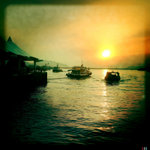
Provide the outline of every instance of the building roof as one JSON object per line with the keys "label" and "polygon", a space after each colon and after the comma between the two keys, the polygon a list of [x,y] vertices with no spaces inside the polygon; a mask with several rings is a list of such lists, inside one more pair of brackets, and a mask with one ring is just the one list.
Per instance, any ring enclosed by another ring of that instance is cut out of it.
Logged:
{"label": "building roof", "polygon": [[6,46],[5,51],[9,53],[11,53],[15,55],[20,56],[26,60],[30,61],[31,60],[42,61],[37,58],[32,56],[31,56],[26,52],[23,50],[13,42],[11,37],[9,37],[6,43]]}

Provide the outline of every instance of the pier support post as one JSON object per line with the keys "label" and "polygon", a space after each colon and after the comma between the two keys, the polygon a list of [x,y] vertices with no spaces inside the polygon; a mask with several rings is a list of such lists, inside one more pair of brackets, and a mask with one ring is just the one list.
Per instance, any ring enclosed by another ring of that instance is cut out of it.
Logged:
{"label": "pier support post", "polygon": [[36,72],[36,60],[34,60],[34,72]]}

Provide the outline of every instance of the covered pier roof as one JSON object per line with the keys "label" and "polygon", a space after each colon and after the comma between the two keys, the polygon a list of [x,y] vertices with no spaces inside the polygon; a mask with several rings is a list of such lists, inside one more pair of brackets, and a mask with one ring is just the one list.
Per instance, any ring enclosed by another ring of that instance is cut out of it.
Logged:
{"label": "covered pier roof", "polygon": [[41,61],[43,61],[35,57],[31,56],[26,52],[23,50],[12,41],[11,37],[9,37],[6,43],[6,47],[5,50],[6,52],[11,54],[14,55],[20,56],[23,60],[30,61],[38,61],[36,62]]}

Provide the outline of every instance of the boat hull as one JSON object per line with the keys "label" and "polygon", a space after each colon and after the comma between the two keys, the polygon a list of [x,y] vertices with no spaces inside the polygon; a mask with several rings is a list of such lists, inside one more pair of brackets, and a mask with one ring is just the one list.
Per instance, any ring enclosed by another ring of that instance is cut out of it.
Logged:
{"label": "boat hull", "polygon": [[114,76],[116,77],[109,76],[111,77],[105,77],[105,80],[111,82],[116,82],[120,81],[120,77],[118,76],[119,77]]}
{"label": "boat hull", "polygon": [[61,70],[53,70],[53,72],[64,72]]}
{"label": "boat hull", "polygon": [[80,74],[78,75],[67,73],[66,76],[70,78],[73,78],[78,79],[90,77],[91,74],[81,75]]}

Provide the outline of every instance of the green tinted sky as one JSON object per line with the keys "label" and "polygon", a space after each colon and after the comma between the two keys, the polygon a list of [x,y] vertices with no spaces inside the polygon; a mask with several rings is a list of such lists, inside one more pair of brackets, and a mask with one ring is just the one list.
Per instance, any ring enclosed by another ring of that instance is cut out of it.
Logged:
{"label": "green tinted sky", "polygon": [[[148,1],[143,1],[141,4],[137,1],[130,4],[127,0],[124,4],[119,1],[102,1],[98,3],[92,3],[84,5],[11,5],[6,8],[5,22],[6,38],[10,35],[15,43],[27,52],[32,55],[43,59],[52,60],[66,64],[70,66],[80,64],[82,59],[85,64],[91,67],[111,66],[113,65],[119,67],[133,65],[137,65],[144,62],[145,46],[145,41],[149,41],[150,37],[149,20],[149,10]],[[101,52],[106,49],[111,50],[111,55],[109,58],[105,59],[101,57]]]}

